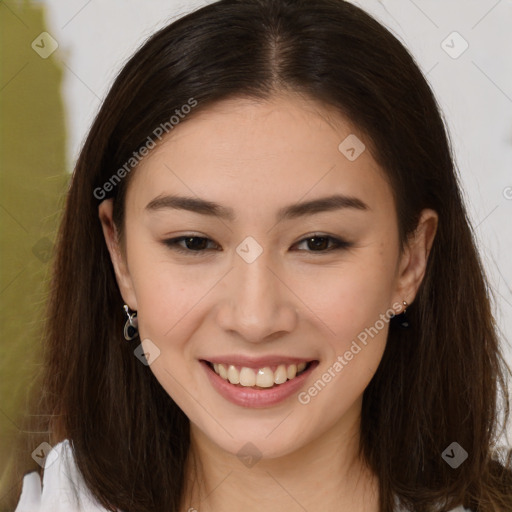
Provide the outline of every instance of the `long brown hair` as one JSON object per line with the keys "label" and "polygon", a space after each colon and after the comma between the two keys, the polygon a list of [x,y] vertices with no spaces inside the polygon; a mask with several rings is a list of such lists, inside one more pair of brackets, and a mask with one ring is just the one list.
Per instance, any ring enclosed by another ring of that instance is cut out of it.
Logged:
{"label": "long brown hair", "polygon": [[[296,91],[321,102],[350,119],[365,135],[373,155],[393,185],[401,245],[416,226],[422,208],[432,208],[439,214],[439,224],[423,281],[413,304],[407,309],[411,326],[407,331],[391,326],[384,356],[363,397],[360,451],[380,480],[380,511],[392,512],[395,497],[415,511],[442,510],[461,505],[483,512],[512,511],[512,461],[494,456],[501,411],[508,421],[507,367],[500,350],[489,289],[459,187],[448,136],[434,95],[408,51],[390,32],[360,8],[341,0],[220,0],[183,17],[154,34],[122,68],[90,129],[72,177],[59,233],[44,341],[45,368],[41,406],[54,443],[68,437],[86,483],[105,508],[131,511],[178,510],[184,483],[184,465],[189,449],[189,420],[132,351],[141,341],[125,342],[123,305],[98,217],[98,190],[103,187],[163,123],[192,99],[198,103],[181,123],[221,99],[240,97],[269,98],[278,91]],[[114,219],[122,232],[125,191],[137,166],[107,189],[114,200]],[[454,470],[440,455],[454,441],[467,451],[468,459]]]}

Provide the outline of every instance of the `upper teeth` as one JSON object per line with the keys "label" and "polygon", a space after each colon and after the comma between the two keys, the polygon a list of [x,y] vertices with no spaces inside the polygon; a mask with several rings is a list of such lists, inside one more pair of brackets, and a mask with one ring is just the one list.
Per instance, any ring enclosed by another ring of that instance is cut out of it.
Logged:
{"label": "upper teeth", "polygon": [[239,384],[246,387],[258,386],[261,387],[271,387],[275,384],[281,384],[295,377],[299,373],[304,370],[306,366],[305,362],[287,365],[281,363],[274,372],[270,367],[262,367],[256,371],[251,368],[245,367],[241,367],[239,371],[237,366],[219,363],[213,363],[214,371],[223,378],[233,384]]}

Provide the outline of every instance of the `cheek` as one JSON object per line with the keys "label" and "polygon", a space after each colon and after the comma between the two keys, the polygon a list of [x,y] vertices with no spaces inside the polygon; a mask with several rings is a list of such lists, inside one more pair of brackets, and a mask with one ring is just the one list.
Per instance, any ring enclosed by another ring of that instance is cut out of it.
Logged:
{"label": "cheek", "polygon": [[133,257],[133,282],[137,297],[140,340],[152,340],[148,352],[159,355],[153,359],[149,368],[166,391],[192,421],[201,421],[201,409],[197,410],[197,402],[191,397],[202,396],[196,374],[197,366],[196,355],[197,350],[195,332],[200,326],[204,315],[203,305],[207,302],[205,297],[222,275],[211,269],[199,270],[200,265],[175,265],[163,256],[155,256],[158,251],[152,254],[146,252]]}
{"label": "cheek", "polygon": [[[209,265],[178,263],[173,260],[171,250],[151,238],[146,229],[134,227],[127,238],[128,265],[131,279],[137,300],[139,328],[141,336],[157,340],[161,342],[167,338],[180,339],[176,337],[175,331],[187,323],[191,313],[221,276],[218,272],[216,267]],[[187,317],[187,322],[182,321]]]}
{"label": "cheek", "polygon": [[[139,329],[143,335],[164,341],[171,338],[176,340],[183,339],[183,329],[187,326],[194,327],[190,324],[194,317],[194,312],[200,309],[199,305],[209,291],[219,279],[214,271],[204,272],[197,267],[176,266],[165,262],[160,264],[146,260],[146,269],[136,275],[134,281],[139,309]],[[181,336],[176,335],[181,332]]]}
{"label": "cheek", "polygon": [[396,255],[390,250],[384,251],[382,243],[376,243],[357,252],[357,256],[347,258],[342,263],[330,268],[324,267],[311,270],[294,281],[294,286],[298,296],[305,298],[304,302],[315,313],[335,342],[343,344],[357,336],[364,329],[374,325],[392,306],[391,302],[394,290]]}
{"label": "cheek", "polygon": [[308,388],[304,389],[299,397],[299,401],[309,412],[305,420],[314,424],[315,418],[314,411],[321,411],[325,429],[333,424],[353,406],[355,402],[362,394],[374,375],[379,365],[386,346],[390,318],[393,312],[391,303],[394,269],[393,260],[382,258],[380,263],[376,263],[375,255],[367,258],[363,257],[332,274],[321,279],[318,275],[313,295],[310,295],[310,304],[315,305],[315,313],[318,317],[317,326],[323,325],[329,328],[324,331],[323,359],[314,380]]}

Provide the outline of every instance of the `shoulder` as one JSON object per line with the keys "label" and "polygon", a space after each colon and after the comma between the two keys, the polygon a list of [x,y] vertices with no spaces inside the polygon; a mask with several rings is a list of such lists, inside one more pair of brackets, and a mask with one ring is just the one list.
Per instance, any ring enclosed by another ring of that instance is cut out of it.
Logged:
{"label": "shoulder", "polygon": [[25,475],[23,479],[22,490],[18,504],[14,512],[44,512],[48,511],[57,512],[108,512],[96,500],[87,488],[77,467],[74,459],[72,446],[69,440],[65,439],[54,446],[46,457],[42,483],[40,476],[35,471]]}

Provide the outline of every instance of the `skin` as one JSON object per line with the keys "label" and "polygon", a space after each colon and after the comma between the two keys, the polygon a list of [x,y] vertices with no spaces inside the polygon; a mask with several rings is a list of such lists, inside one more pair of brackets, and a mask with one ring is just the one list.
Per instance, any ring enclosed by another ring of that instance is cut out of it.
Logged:
{"label": "skin", "polygon": [[[138,167],[127,190],[124,234],[121,241],[112,221],[112,200],[102,201],[98,212],[123,299],[138,315],[141,340],[150,339],[161,352],[148,368],[191,420],[191,449],[187,469],[188,483],[183,496],[183,510],[218,511],[225,509],[259,511],[266,505],[274,511],[378,511],[378,478],[357,458],[362,394],[377,369],[386,344],[388,322],[308,404],[301,404],[295,395],[275,406],[257,409],[235,405],[222,398],[211,385],[199,360],[230,353],[251,356],[278,354],[319,360],[302,390],[306,390],[346,352],[357,335],[374,324],[393,304],[412,303],[422,280],[439,219],[433,210],[423,210],[416,232],[401,255],[398,246],[398,228],[391,188],[368,148],[352,162],[337,147],[349,134],[365,139],[349,121],[316,102],[288,92],[264,101],[233,99],[220,102],[178,125]],[[277,222],[274,216],[281,207],[335,193],[358,197],[370,207],[366,211],[348,208]],[[171,208],[145,212],[146,205],[158,196],[170,193],[204,198],[232,208],[237,218],[231,221]],[[212,240],[203,253],[180,254],[161,241],[190,234]],[[302,241],[314,233],[349,240],[353,246],[328,252]],[[256,260],[249,264],[237,254],[236,247],[249,235],[264,249]],[[254,444],[262,458],[252,467],[245,466],[236,455],[247,442]]]}

